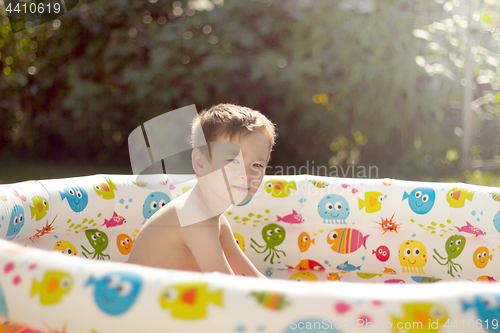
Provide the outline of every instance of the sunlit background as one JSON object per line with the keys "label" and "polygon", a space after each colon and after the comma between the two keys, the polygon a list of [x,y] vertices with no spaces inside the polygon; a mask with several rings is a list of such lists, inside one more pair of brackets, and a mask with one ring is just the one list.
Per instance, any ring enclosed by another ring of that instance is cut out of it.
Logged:
{"label": "sunlit background", "polygon": [[500,35],[498,31],[500,1],[469,0],[199,0],[181,1],[145,0],[81,0],[73,10],[53,21],[15,33],[11,29],[5,5],[0,1],[0,182],[6,183],[31,179],[57,178],[100,173],[131,173],[126,137],[132,130],[154,116],[194,103],[199,110],[221,102],[235,103],[259,110],[276,123],[280,135],[270,162],[271,167],[313,165],[327,167],[332,176],[338,176],[349,167],[376,167],[379,173],[370,177],[444,181],[459,181],[500,186],[500,103]]}

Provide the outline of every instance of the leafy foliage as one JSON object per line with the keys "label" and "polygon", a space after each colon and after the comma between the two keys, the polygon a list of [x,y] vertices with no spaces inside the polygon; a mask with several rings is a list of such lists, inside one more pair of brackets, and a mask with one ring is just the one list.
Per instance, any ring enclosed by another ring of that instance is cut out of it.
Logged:
{"label": "leafy foliage", "polygon": [[[187,1],[100,0],[81,4],[52,23],[14,34],[10,31],[6,16],[0,22],[0,145],[5,155],[16,155],[22,158],[128,163],[127,135],[143,122],[163,113],[190,104],[196,104],[199,109],[223,102],[242,104],[261,111],[278,125],[279,139],[271,161],[271,165],[304,165],[306,160],[314,160],[316,165],[374,165],[379,167],[379,177],[421,178],[442,175],[455,170],[460,141],[455,131],[461,119],[456,105],[460,102],[460,68],[443,64],[453,75],[447,76],[444,71],[432,73],[417,61],[419,56],[431,65],[445,56],[413,33],[416,29],[430,33],[427,12],[446,20],[451,15],[439,4],[421,0],[405,1],[375,1],[373,11],[346,10],[346,1],[237,0]],[[439,49],[451,47],[440,40]]]}

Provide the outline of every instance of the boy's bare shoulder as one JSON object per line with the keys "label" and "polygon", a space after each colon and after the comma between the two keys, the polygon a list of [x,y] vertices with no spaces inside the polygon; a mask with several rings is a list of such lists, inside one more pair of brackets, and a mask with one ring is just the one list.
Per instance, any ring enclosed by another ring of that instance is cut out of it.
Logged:
{"label": "boy's bare shoulder", "polygon": [[163,226],[179,226],[179,220],[178,216],[176,212],[175,206],[171,201],[166,205],[156,212],[146,223],[144,227],[149,228],[147,227],[154,226],[158,227]]}

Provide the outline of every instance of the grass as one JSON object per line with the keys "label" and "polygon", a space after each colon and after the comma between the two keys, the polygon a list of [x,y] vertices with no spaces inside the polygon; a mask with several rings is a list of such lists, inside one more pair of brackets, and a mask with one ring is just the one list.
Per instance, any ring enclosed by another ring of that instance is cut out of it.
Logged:
{"label": "grass", "polygon": [[7,184],[29,180],[38,180],[58,178],[62,178],[101,174],[132,174],[132,170],[130,164],[124,165],[102,165],[88,164],[66,163],[59,163],[44,161],[30,161],[8,160],[2,160],[0,163],[1,167],[0,178],[0,184]]}

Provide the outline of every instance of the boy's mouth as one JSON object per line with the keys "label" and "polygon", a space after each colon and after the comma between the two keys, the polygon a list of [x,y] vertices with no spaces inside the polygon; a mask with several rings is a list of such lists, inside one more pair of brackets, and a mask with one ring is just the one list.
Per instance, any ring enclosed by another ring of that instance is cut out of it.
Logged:
{"label": "boy's mouth", "polygon": [[242,187],[233,185],[233,189],[234,188],[237,190],[244,192],[248,192],[249,188],[245,187]]}

